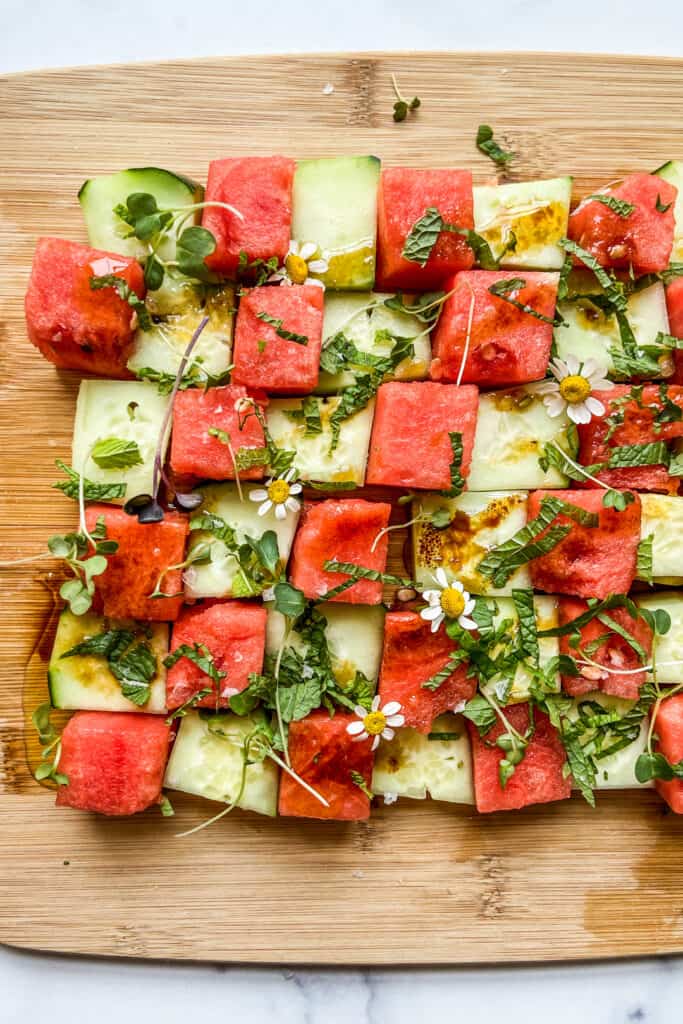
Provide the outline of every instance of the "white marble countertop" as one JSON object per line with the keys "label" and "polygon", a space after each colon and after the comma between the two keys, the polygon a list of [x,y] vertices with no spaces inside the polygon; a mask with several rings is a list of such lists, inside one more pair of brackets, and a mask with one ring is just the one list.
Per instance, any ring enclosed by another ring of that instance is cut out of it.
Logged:
{"label": "white marble countertop", "polygon": [[[521,1021],[536,1024],[552,1019],[553,1024],[672,1024],[681,1017],[683,1002],[683,958],[565,967],[368,971],[296,970],[138,963],[36,955],[0,947],[0,1020],[5,1024],[117,1022],[183,1024],[193,1015],[204,1024],[241,1020],[261,1024],[277,1019],[278,1024],[408,1024],[421,1020]],[[646,7],[631,0],[599,5],[592,0],[492,0],[478,4],[449,0],[368,0],[293,0],[256,9],[234,0],[205,0],[201,7],[179,0],[0,0],[0,72],[57,66],[233,53],[382,49],[562,50],[683,55],[683,6],[676,0],[650,0]]]}

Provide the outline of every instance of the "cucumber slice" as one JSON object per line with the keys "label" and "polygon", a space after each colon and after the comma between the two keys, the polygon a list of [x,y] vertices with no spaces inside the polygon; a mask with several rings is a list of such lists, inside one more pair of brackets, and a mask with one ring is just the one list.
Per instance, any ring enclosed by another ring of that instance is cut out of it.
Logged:
{"label": "cucumber slice", "polygon": [[681,538],[683,534],[683,497],[641,493],[641,540],[652,534],[652,573],[655,581],[679,577],[683,569],[683,562],[681,558]]}
{"label": "cucumber slice", "polygon": [[[635,763],[640,754],[645,752],[647,743],[648,719],[646,715],[642,723],[639,735],[632,743],[610,755],[597,761],[598,769],[595,786],[596,789],[632,789],[653,788],[654,782],[640,784],[635,777]],[[568,717],[574,721],[578,716],[578,703],[588,701],[593,701],[610,711],[615,711],[623,716],[634,706],[635,702],[604,694],[600,692],[586,694],[576,700],[568,712]]]}
{"label": "cucumber slice", "polygon": [[[609,375],[613,373],[613,362],[609,352],[611,348],[622,349],[617,321],[615,317],[602,311],[586,299],[559,303],[558,309],[565,322],[554,330],[554,341],[557,354],[562,360],[572,355],[583,361],[591,359]],[[660,282],[631,295],[627,302],[627,316],[637,342],[642,345],[651,345],[659,332],[668,333],[669,325],[664,287]],[[578,292],[595,293],[601,291],[593,279],[589,281],[585,275],[573,276]],[[659,360],[663,377],[673,374],[673,363],[670,353],[664,353]]]}
{"label": "cucumber slice", "polygon": [[[169,648],[168,623],[136,623],[131,620],[106,619],[91,612],[78,616],[65,609],[60,616],[48,669],[48,679],[52,706],[67,710],[122,711],[131,712],[164,713],[166,709],[166,670],[163,663]],[[75,655],[68,658],[60,657],[66,652],[83,641],[111,629],[132,629],[139,639],[147,642],[156,658],[157,671],[151,683],[150,698],[144,706],[138,706],[123,696],[120,683],[110,671],[103,657],[88,655]]]}
{"label": "cucumber slice", "polygon": [[392,741],[381,741],[376,754],[371,788],[375,794],[424,799],[429,795],[434,800],[473,805],[475,801],[472,774],[471,750],[466,724],[462,716],[448,713],[436,719],[432,728],[433,733],[452,734],[454,738],[433,740],[411,728],[398,729]]}
{"label": "cucumber slice", "polygon": [[540,396],[531,395],[522,389],[480,394],[474,447],[467,485],[469,491],[485,491],[567,487],[568,478],[552,467],[545,473],[538,462],[547,441],[553,440],[571,454],[576,449],[569,439],[574,433],[566,413],[556,417],[550,417]]}
{"label": "cucumber slice", "polygon": [[[656,634],[653,647],[653,662],[656,666],[656,674],[658,682],[664,684],[683,684],[683,591],[661,591],[656,593],[635,598],[637,605],[653,612],[658,609],[662,609],[668,613],[671,619],[671,627],[665,635]],[[647,678],[653,679],[651,672]]]}
{"label": "cucumber slice", "polygon": [[[511,680],[509,675],[498,675],[487,681],[482,688],[502,702],[513,703],[526,702],[529,698],[533,677],[523,665],[518,664],[514,675]],[[534,595],[533,600],[537,630],[553,629],[559,625],[557,598],[544,595]],[[504,620],[509,622],[508,636],[515,636],[518,630],[518,618],[512,598],[503,597],[487,603],[492,607],[494,624],[498,627]],[[550,662],[559,656],[559,640],[555,637],[539,637],[538,641],[539,651],[539,665],[542,670],[547,670]],[[553,684],[553,690],[559,693],[561,686],[559,673],[549,675],[549,682]]]}
{"label": "cucumber slice", "polygon": [[327,272],[311,274],[321,280],[328,288],[342,290],[359,290],[371,288],[374,282],[376,253],[377,190],[379,181],[380,160],[372,156],[306,160],[298,162],[294,177],[292,207],[292,237],[301,245],[312,243],[318,247],[317,259],[322,255],[328,264]]}
{"label": "cucumber slice", "polygon": [[525,565],[515,572],[503,588],[497,589],[476,568],[488,551],[506,541],[527,524],[527,491],[500,492],[472,492],[468,491],[455,498],[448,498],[435,494],[423,494],[413,500],[411,518],[432,514],[440,509],[448,509],[451,515],[450,526],[439,529],[424,521],[414,523],[412,529],[414,576],[420,587],[427,589],[434,585],[434,571],[441,566],[450,580],[460,580],[470,593],[486,595],[510,594],[513,589],[531,589],[529,566]]}
{"label": "cucumber slice", "polygon": [[674,208],[675,224],[674,243],[671,255],[671,262],[683,261],[683,161],[672,160],[659,167],[654,173],[675,186],[678,190]]}
{"label": "cucumber slice", "polygon": [[170,290],[149,293],[148,305],[156,321],[149,331],[137,330],[132,351],[127,363],[129,370],[137,374],[148,369],[175,377],[185,350],[204,315],[210,317],[195,347],[186,373],[195,373],[199,381],[220,377],[228,371],[231,359],[235,308],[235,293],[232,285],[218,287],[195,285],[190,282],[175,282],[170,278]]}
{"label": "cucumber slice", "polygon": [[[383,645],[384,611],[382,607],[364,607],[330,603],[323,603],[317,607],[327,621],[325,632],[335,678],[341,687],[349,686],[354,680],[358,671],[374,684],[378,679]],[[266,636],[266,653],[275,657],[285,637],[285,619],[281,613],[270,607],[268,613]],[[305,640],[293,629],[286,644],[303,654],[306,648]]]}
{"label": "cucumber slice", "polygon": [[[92,481],[105,483],[122,481],[126,483],[126,494],[115,503],[122,504],[128,499],[140,493],[150,493],[152,489],[155,452],[170,398],[159,394],[156,387],[150,383],[107,380],[83,380],[80,385],[77,403],[72,448],[72,467]],[[136,442],[143,462],[127,469],[101,469],[88,456],[95,442],[107,438],[116,438]],[[170,426],[160,455],[163,459],[170,434]]]}
{"label": "cucumber slice", "polygon": [[[376,338],[377,331],[388,331],[392,337],[414,338],[414,356],[403,360],[392,374],[387,376],[386,380],[418,380],[427,378],[431,359],[431,347],[429,339],[429,330],[417,317],[390,310],[383,304],[384,300],[392,297],[392,293],[340,293],[326,292],[323,329],[323,346],[341,331],[360,351],[383,357],[389,355],[393,347],[392,342]],[[348,371],[334,374],[321,370],[316,392],[320,394],[332,394],[353,383],[355,379],[354,373]]]}
{"label": "cucumber slice", "polygon": [[487,240],[495,257],[499,257],[513,233],[516,240],[515,248],[502,258],[500,266],[523,269],[555,270],[562,267],[565,253],[558,243],[567,233],[572,183],[571,176],[545,180],[478,186],[473,189],[475,231]]}
{"label": "cucumber slice", "polygon": [[[129,195],[136,193],[148,193],[154,196],[160,209],[185,206],[201,201],[203,194],[203,188],[195,182],[164,169],[149,167],[131,169],[87,180],[80,189],[78,196],[81,205],[90,244],[95,247],[118,254],[139,258],[147,255],[147,245],[134,237],[127,237],[131,228],[114,212],[115,206],[125,203]],[[175,248],[173,236],[169,234],[159,251],[162,258],[169,259],[174,258]]]}
{"label": "cucumber slice", "polygon": [[[289,557],[299,515],[289,512],[285,519],[277,519],[272,508],[264,517],[256,515],[256,505],[248,499],[249,487],[244,488],[244,500],[240,500],[236,484],[229,482],[212,484],[200,488],[204,496],[201,512],[211,512],[218,516],[235,530],[238,545],[244,542],[245,535],[257,538],[270,529],[277,535],[280,558],[285,566]],[[193,598],[228,597],[244,597],[253,596],[253,592],[245,587],[237,561],[226,544],[206,531],[195,530],[190,533],[189,553],[201,542],[213,542],[211,562],[204,564],[196,564],[187,569],[184,575],[185,594]]]}
{"label": "cucumber slice", "polygon": [[[164,787],[181,791],[228,804],[237,798],[242,778],[244,741],[253,728],[265,720],[258,711],[244,717],[224,713],[202,717],[192,710],[182,720],[167,764]],[[275,764],[267,758],[263,761],[249,764],[246,770],[246,785],[236,806],[270,816],[276,816],[277,807],[279,770]]]}
{"label": "cucumber slice", "polygon": [[294,420],[286,413],[302,409],[303,399],[272,399],[266,410],[267,426],[276,445],[281,448],[296,450],[296,464],[298,475],[302,480],[334,484],[347,484],[351,486],[362,486],[364,482],[375,402],[371,400],[365,408],[342,422],[338,444],[334,451],[330,452],[332,437],[330,418],[340,401],[337,396],[319,399],[319,407],[323,429],[321,433],[306,437],[306,423]]}

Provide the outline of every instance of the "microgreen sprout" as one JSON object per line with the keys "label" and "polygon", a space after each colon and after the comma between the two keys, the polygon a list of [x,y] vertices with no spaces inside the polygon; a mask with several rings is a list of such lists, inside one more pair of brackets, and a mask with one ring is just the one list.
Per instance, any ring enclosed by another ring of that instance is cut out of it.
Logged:
{"label": "microgreen sprout", "polygon": [[51,705],[46,702],[35,709],[31,717],[42,748],[41,761],[34,772],[34,776],[37,781],[49,779],[59,785],[65,785],[70,781],[65,774],[58,771],[58,767],[61,755],[61,737],[50,721]]}
{"label": "microgreen sprout", "polygon": [[412,100],[408,101],[401,93],[398,86],[396,76],[392,72],[391,77],[392,86],[396,99],[393,108],[393,120],[396,122],[401,122],[405,120],[409,112],[413,112],[421,106],[421,100],[416,95]]}
{"label": "microgreen sprout", "polygon": [[180,563],[168,566],[162,570],[158,577],[153,591],[147,595],[149,599],[170,598],[182,597],[184,593],[183,589],[175,593],[169,594],[163,591],[163,582],[167,574],[171,572],[184,570],[195,564],[206,564],[211,561],[213,542],[200,542],[190,551],[185,559]]}

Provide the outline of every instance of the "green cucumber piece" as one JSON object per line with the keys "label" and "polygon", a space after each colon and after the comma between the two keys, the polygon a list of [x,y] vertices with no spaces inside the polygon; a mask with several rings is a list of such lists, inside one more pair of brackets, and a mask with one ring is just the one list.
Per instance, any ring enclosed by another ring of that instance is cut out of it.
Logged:
{"label": "green cucumber piece", "polygon": [[[89,241],[92,246],[118,254],[139,258],[145,256],[147,251],[145,244],[134,237],[126,237],[131,229],[114,211],[116,206],[125,203],[129,195],[136,193],[148,193],[154,196],[160,209],[186,206],[201,201],[203,194],[202,187],[189,179],[161,168],[147,167],[124,170],[111,175],[104,175],[87,180],[80,189],[78,197],[82,209]],[[175,250],[174,239],[170,236],[159,251],[163,259],[173,258]],[[189,220],[185,226],[195,221]]]}
{"label": "green cucumber piece", "polygon": [[[533,677],[523,664],[518,664],[512,680],[506,675],[494,676],[481,688],[504,703],[516,703],[528,701]],[[557,598],[544,595],[534,595],[533,600],[537,630],[554,629],[559,625]],[[507,635],[514,636],[518,629],[518,617],[512,598],[503,597],[487,602],[492,609],[494,625],[498,626],[505,620],[511,623]],[[559,640],[555,637],[538,637],[540,669],[547,669],[550,662],[559,656]],[[554,684],[554,691],[560,692],[560,674],[556,672],[550,681]],[[499,652],[493,651],[493,658]]]}
{"label": "green cucumber piece", "polygon": [[500,257],[513,232],[516,239],[515,248],[502,257],[500,266],[521,269],[555,270],[563,267],[564,253],[558,242],[566,236],[570,209],[572,177],[562,177],[553,179],[479,186],[473,188],[475,231],[487,240],[495,257]]}
{"label": "green cucumber piece", "polygon": [[[609,377],[613,372],[613,363],[610,354],[610,348],[622,349],[617,321],[614,316],[601,310],[587,299],[560,302],[558,310],[565,322],[554,330],[554,341],[557,354],[562,360],[571,355],[582,361],[592,359]],[[664,287],[661,283],[657,283],[630,295],[627,301],[627,316],[638,344],[643,345],[653,344],[659,332],[668,333],[669,325]],[[569,279],[576,292],[596,293],[601,291],[595,280],[579,272]],[[664,353],[659,360],[663,377],[673,374],[673,363],[670,353]]]}
{"label": "green cucumber piece", "polygon": [[302,410],[303,399],[275,399],[270,402],[266,411],[267,426],[275,443],[279,448],[296,450],[295,463],[299,477],[304,480],[337,485],[362,486],[364,482],[375,402],[372,398],[367,406],[342,422],[338,443],[334,451],[330,452],[332,437],[329,419],[340,402],[337,396],[318,399],[323,429],[321,433],[306,437],[306,423],[292,419],[287,413]]}
{"label": "green cucumber piece", "polygon": [[480,395],[474,447],[467,483],[469,491],[485,491],[567,487],[568,478],[551,467],[544,473],[538,462],[547,441],[552,440],[569,452],[573,449],[569,442],[570,422],[565,413],[555,417],[550,416],[543,403],[541,396],[530,394],[523,389],[485,393]]}
{"label": "green cucumber piece", "polygon": [[[634,789],[651,788],[655,784],[651,781],[643,784],[637,782],[635,775],[635,764],[638,757],[647,750],[648,716],[644,717],[638,737],[628,746],[596,762],[598,767],[595,786],[597,790],[612,789]],[[569,719],[575,720],[578,716],[578,704],[585,701],[594,701],[609,711],[615,711],[623,716],[632,708],[635,702],[612,696],[599,692],[591,692],[576,699],[568,714]]]}
{"label": "green cucumber piece", "polygon": [[[65,609],[59,617],[54,644],[48,667],[48,679],[52,706],[67,710],[144,712],[160,714],[166,712],[166,670],[163,663],[169,648],[169,631],[167,623],[137,623],[130,620],[108,619],[90,612],[77,616]],[[66,658],[60,656],[83,641],[111,629],[129,629],[135,632],[137,639],[147,642],[157,660],[157,671],[151,683],[150,698],[145,705],[139,707],[122,695],[120,683],[111,672],[104,657],[89,655],[76,655]]]}
{"label": "green cucumber piece", "polygon": [[[653,660],[656,667],[656,674],[659,684],[683,684],[683,591],[661,591],[656,593],[635,598],[637,605],[652,612],[658,609],[666,611],[671,619],[671,627],[665,635],[656,634],[653,649]],[[648,678],[652,679],[652,673]]]}
{"label": "green cucumber piece", "polygon": [[[266,531],[273,530],[277,535],[280,558],[285,565],[289,557],[299,515],[289,512],[285,519],[277,519],[272,508],[264,517],[256,515],[257,505],[249,500],[249,487],[244,487],[244,499],[241,500],[235,483],[214,483],[200,488],[204,498],[199,514],[207,512],[214,513],[235,530],[238,544],[243,543],[245,534],[258,538]],[[190,533],[189,554],[201,543],[212,543],[212,554],[210,563],[192,565],[184,572],[185,593],[191,598],[234,597],[254,596],[245,590],[237,561],[223,541],[217,539],[207,531],[194,530]]]}
{"label": "green cucumber piece", "polygon": [[[459,580],[470,593],[485,595],[509,595],[515,589],[531,589],[529,565],[521,566],[502,588],[494,588],[492,582],[478,572],[477,566],[489,551],[508,540],[527,524],[527,491],[501,491],[481,492],[467,491],[454,499],[435,494],[422,494],[412,501],[411,520],[423,517],[412,525],[412,544],[414,560],[414,578],[423,589],[434,587],[434,574],[437,568],[442,567],[450,581]],[[443,528],[436,528],[425,518],[443,509],[449,510],[451,523]]]}
{"label": "green cucumber piece", "polygon": [[360,156],[305,160],[298,162],[294,177],[292,208],[292,236],[299,244],[312,243],[318,247],[317,259],[320,255],[328,261],[328,271],[311,275],[321,280],[328,288],[340,290],[361,290],[372,288],[375,273],[377,196],[381,160],[373,156]]}
{"label": "green cucumber piece", "polygon": [[133,374],[148,369],[165,374],[176,375],[185,350],[204,316],[209,317],[195,348],[185,373],[195,373],[199,381],[224,376],[230,367],[235,313],[235,294],[233,285],[215,286],[194,285],[190,282],[179,282],[169,279],[169,289],[165,284],[159,292],[148,293],[148,306],[153,313],[163,308],[166,312],[156,316],[149,332],[138,329],[127,365]]}
{"label": "green cucumber piece", "polygon": [[652,535],[652,573],[654,582],[664,582],[672,578],[680,578],[683,571],[683,562],[681,558],[681,538],[683,534],[683,497],[677,496],[644,493],[640,495],[641,499],[641,541]]}
{"label": "green cucumber piece", "polygon": [[[121,504],[137,494],[152,492],[155,453],[164,418],[168,408],[169,396],[160,396],[155,385],[142,382],[103,380],[83,380],[80,385],[77,403],[72,446],[72,464],[74,469],[92,481],[105,483],[122,481],[126,483],[126,495],[112,503]],[[95,442],[107,438],[116,438],[136,442],[143,462],[126,469],[102,469],[88,456]],[[163,460],[170,433],[170,427],[161,454]]]}
{"label": "green cucumber piece", "polygon": [[[203,716],[192,710],[182,720],[167,764],[164,786],[169,789],[177,790],[228,804],[236,800],[239,792],[243,768],[243,745],[245,739],[255,726],[265,721],[258,711],[242,718],[229,713]],[[267,758],[261,762],[251,763],[246,770],[246,783],[237,807],[274,817],[277,812],[279,770],[271,760]]]}
{"label": "green cucumber piece", "polygon": [[440,716],[433,722],[432,733],[454,734],[457,738],[429,740],[427,736],[407,727],[398,729],[393,740],[380,742],[375,759],[372,782],[372,793],[425,800],[428,795],[434,800],[471,805],[475,804],[470,743],[465,721],[461,716],[448,713]]}
{"label": "green cucumber piece", "polygon": [[678,190],[674,208],[675,225],[674,238],[674,243],[671,255],[671,262],[683,261],[683,161],[673,160],[664,164],[653,173],[675,186]]}
{"label": "green cucumber piece", "polygon": [[[325,602],[317,607],[327,621],[325,632],[334,675],[340,687],[346,687],[353,683],[357,672],[361,672],[374,684],[378,679],[383,645],[384,611],[382,607],[362,607]],[[283,641],[285,633],[285,620],[283,615],[271,607],[268,612],[266,635],[266,653],[275,656]],[[292,630],[286,644],[302,654],[307,646],[296,630]]]}
{"label": "green cucumber piece", "polygon": [[[327,291],[325,297],[323,332],[323,346],[341,331],[360,351],[383,357],[389,355],[393,346],[390,341],[377,339],[377,332],[386,330],[394,337],[414,338],[414,356],[403,360],[387,379],[396,380],[419,380],[427,378],[431,359],[431,347],[429,339],[429,331],[417,317],[391,310],[384,305],[384,300],[392,297],[391,293],[364,292],[360,293],[336,293]],[[316,392],[322,394],[332,394],[353,383],[356,375],[348,370],[334,375],[321,370]]]}

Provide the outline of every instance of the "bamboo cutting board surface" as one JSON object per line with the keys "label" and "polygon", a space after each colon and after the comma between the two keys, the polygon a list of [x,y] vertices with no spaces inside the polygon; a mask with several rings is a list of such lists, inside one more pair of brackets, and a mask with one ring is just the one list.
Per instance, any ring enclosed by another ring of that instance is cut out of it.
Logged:
{"label": "bamboo cutting board surface", "polygon": [[[561,960],[683,951],[683,825],[653,793],[602,794],[595,812],[580,799],[491,818],[446,805],[404,801],[357,825],[266,819],[238,812],[187,840],[173,834],[206,818],[214,806],[174,794],[175,818],[164,820],[154,811],[130,820],[109,820],[53,808],[53,794],[34,783],[27,767],[22,690],[42,687],[42,656],[50,644],[51,589],[35,566],[2,573],[0,744],[0,940],[17,946],[82,953],[263,963],[378,964]],[[46,364],[26,341],[21,306],[35,241],[42,233],[86,240],[75,194],[84,178],[130,166],[162,165],[204,180],[211,157],[283,152],[295,157],[374,153],[390,164],[472,167],[478,184],[492,177],[492,164],[473,145],[478,123],[492,123],[501,141],[520,155],[509,170],[511,179],[573,173],[578,194],[631,170],[650,170],[672,157],[683,158],[683,62],[641,58],[526,54],[369,54],[225,59],[32,73],[0,79],[0,339],[2,479],[0,494],[0,559],[35,554],[51,534],[74,526],[74,505],[50,488],[55,456],[68,457],[77,379]],[[402,125],[392,123],[391,71],[408,97],[420,94],[422,109]],[[400,567],[400,543],[395,544],[393,567]]]}

